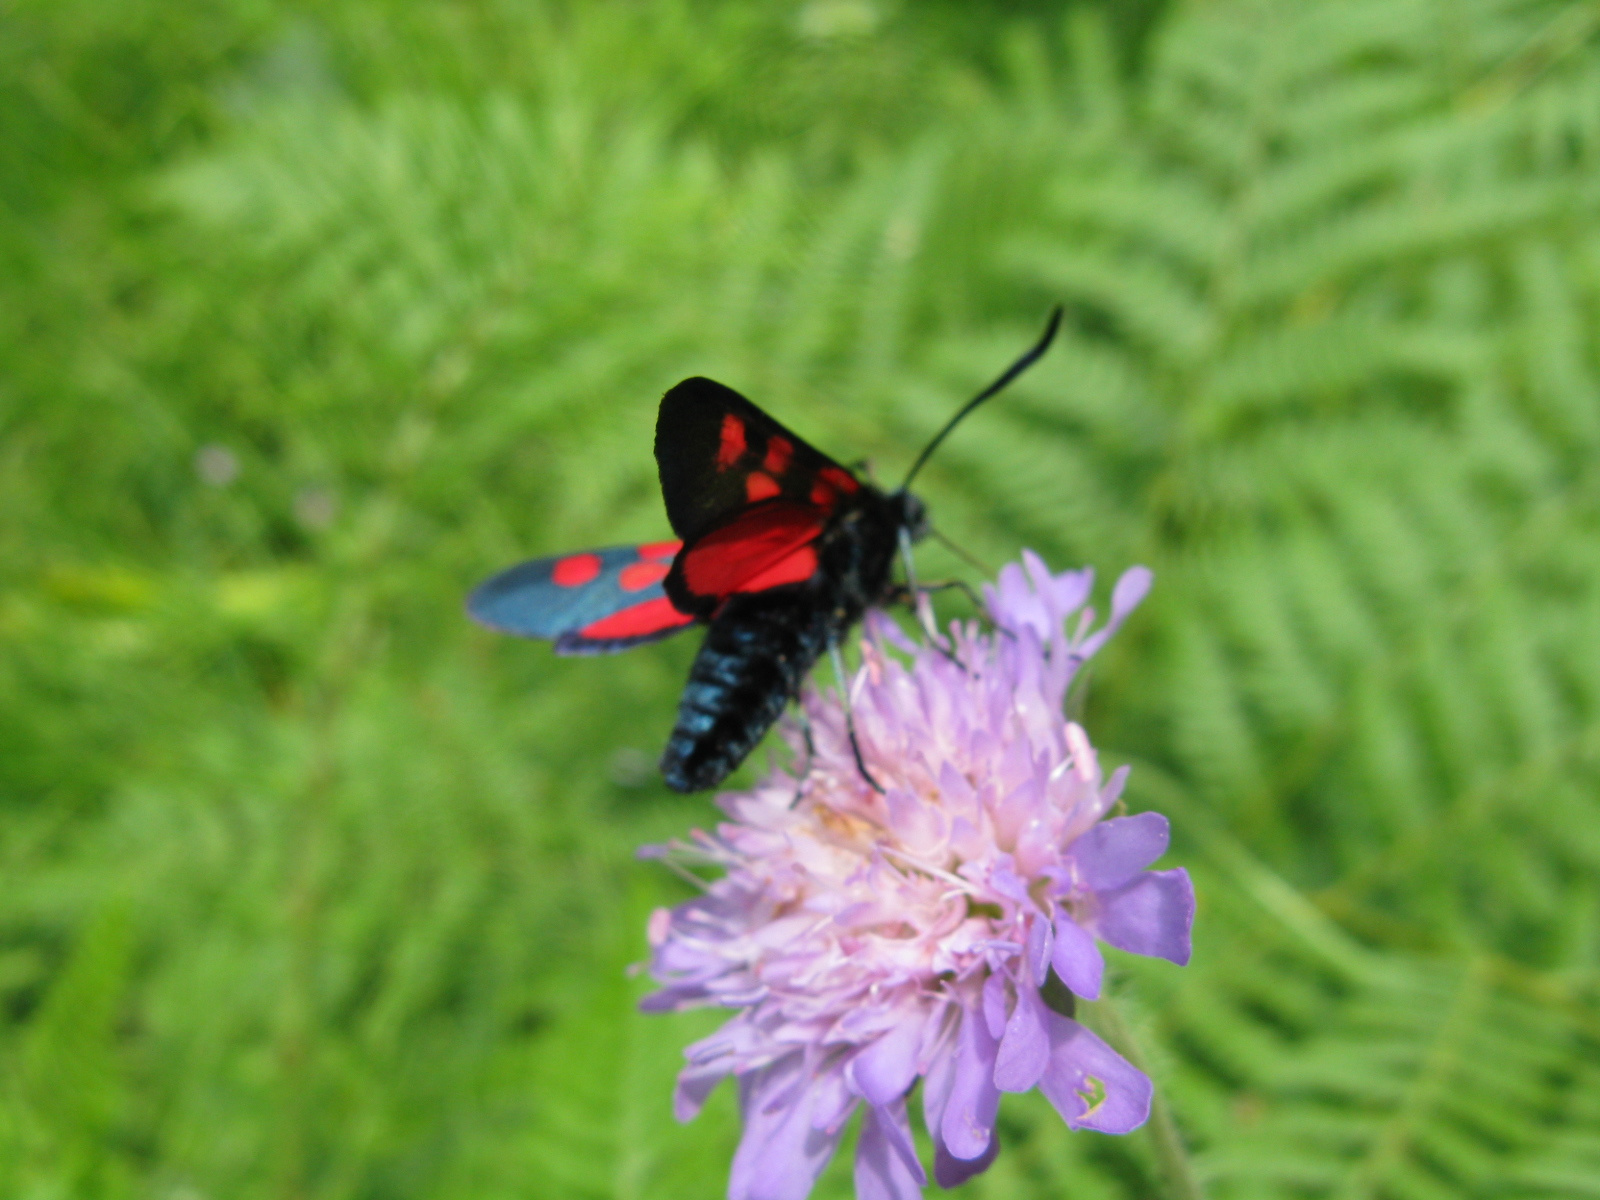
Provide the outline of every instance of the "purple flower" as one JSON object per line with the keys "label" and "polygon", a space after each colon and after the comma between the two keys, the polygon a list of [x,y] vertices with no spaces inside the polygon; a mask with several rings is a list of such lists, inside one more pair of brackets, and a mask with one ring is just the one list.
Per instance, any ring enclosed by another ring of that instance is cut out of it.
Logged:
{"label": "purple flower", "polygon": [[927,1177],[913,1142],[907,1097],[920,1076],[922,1112],[935,1149],[933,1177],[949,1188],[984,1170],[998,1153],[995,1120],[1000,1093],[1040,1088],[1070,1127],[1126,1134],[1148,1117],[1151,1081],[1066,1012],[1060,984],[1087,1000],[1100,996],[1104,966],[1098,942],[1186,963],[1195,901],[1186,871],[1146,869],[1167,849],[1168,822],[1154,812],[1103,820],[1122,790],[1126,767],[1105,779],[1083,728],[1063,718],[1063,698],[1076,671],[1145,596],[1151,574],[1134,567],[1115,586],[1110,621],[1091,633],[1090,570],[1052,575],[1037,556],[1027,553],[984,591],[995,629],[955,625],[948,643],[914,642],[887,618],[874,614],[850,691],[860,750],[884,793],[874,792],[857,771],[841,706],[829,691],[806,694],[814,753],[794,723],[784,729],[797,766],[717,801],[730,820],[690,841],[643,852],[725,870],[702,896],[651,916],[651,971],[663,988],[643,1001],[647,1012],[716,1004],[737,1012],[718,1032],[689,1047],[674,1099],[677,1118],[690,1120],[722,1077],[736,1077],[744,1129],[729,1182],[729,1200],[804,1200],[856,1108],[864,1110],[854,1169],[859,1200],[900,1200],[920,1196]]}

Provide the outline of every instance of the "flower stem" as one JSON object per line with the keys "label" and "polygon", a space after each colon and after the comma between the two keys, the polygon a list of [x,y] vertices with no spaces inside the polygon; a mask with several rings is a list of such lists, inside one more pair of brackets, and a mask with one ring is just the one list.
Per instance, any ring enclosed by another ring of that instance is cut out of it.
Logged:
{"label": "flower stem", "polygon": [[[1205,1193],[1197,1177],[1176,1124],[1159,1088],[1152,1095],[1150,1116],[1145,1128],[1164,1194],[1170,1200],[1205,1200]],[[1092,1003],[1080,1002],[1080,1009],[1106,1041],[1135,1067],[1149,1075],[1132,1033],[1114,1003],[1108,998]]]}

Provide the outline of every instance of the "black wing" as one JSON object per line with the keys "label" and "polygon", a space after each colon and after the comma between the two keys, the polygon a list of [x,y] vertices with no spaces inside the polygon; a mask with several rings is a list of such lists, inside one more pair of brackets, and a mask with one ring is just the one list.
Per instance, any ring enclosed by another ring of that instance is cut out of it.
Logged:
{"label": "black wing", "polygon": [[728,524],[748,507],[777,498],[816,509],[824,521],[842,497],[857,491],[862,485],[850,472],[781,425],[734,390],[701,376],[682,381],[664,395],[659,411],[654,445],[667,516],[675,532],[688,543],[714,528]]}

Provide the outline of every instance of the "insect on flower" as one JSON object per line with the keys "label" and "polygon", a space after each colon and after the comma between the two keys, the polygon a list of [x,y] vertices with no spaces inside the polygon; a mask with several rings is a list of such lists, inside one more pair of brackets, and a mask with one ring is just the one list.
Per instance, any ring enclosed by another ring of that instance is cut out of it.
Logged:
{"label": "insect on flower", "polygon": [[1068,1126],[1121,1135],[1146,1121],[1152,1082],[1076,1018],[1076,999],[1099,999],[1105,968],[1099,944],[1186,963],[1195,898],[1186,871],[1148,869],[1167,850],[1168,822],[1156,812],[1111,818],[1128,769],[1104,775],[1084,729],[1063,717],[1063,700],[1074,675],[1145,595],[1150,572],[1134,567],[1114,587],[1110,621],[1093,631],[1089,571],[1055,574],[1029,554],[985,592],[995,632],[957,625],[950,640],[912,642],[882,613],[869,618],[862,665],[851,685],[855,727],[885,791],[872,790],[856,771],[840,701],[813,689],[803,695],[815,747],[803,752],[798,722],[784,727],[797,759],[808,759],[798,801],[796,775],[777,766],[755,787],[718,796],[725,820],[686,843],[647,848],[642,855],[720,873],[701,895],[651,916],[649,972],[662,988],[642,1002],[649,1013],[708,1006],[735,1012],[721,1029],[687,1048],[674,1100],[677,1117],[690,1120],[722,1078],[736,1079],[743,1132],[731,1169],[728,1200],[805,1200],[857,1109],[863,1113],[854,1166],[858,1200],[915,1200],[928,1178],[912,1139],[910,1107],[915,1089],[934,1150],[932,1176],[940,1186],[953,1187],[988,1168],[1000,1149],[996,1122],[1000,1093],[1040,1089]]}
{"label": "insect on flower", "polygon": [[[667,785],[683,793],[715,787],[736,769],[792,699],[821,655],[830,652],[842,676],[837,647],[866,610],[915,591],[910,547],[929,532],[925,507],[908,485],[953,426],[1037,360],[1053,341],[1062,313],[1057,308],[1040,340],[995,381],[960,409],[923,450],[899,487],[886,493],[811,446],[734,390],[706,378],[689,378],[665,393],[657,415],[655,453],[667,516],[678,540],[592,550],[528,561],[494,576],[471,593],[467,610],[478,622],[503,632],[554,641],[557,654],[588,654],[614,651],[665,638],[697,623],[709,626],[689,676],[660,766]],[[905,564],[905,585],[892,579],[897,554]],[[872,782],[858,753],[857,768]]]}

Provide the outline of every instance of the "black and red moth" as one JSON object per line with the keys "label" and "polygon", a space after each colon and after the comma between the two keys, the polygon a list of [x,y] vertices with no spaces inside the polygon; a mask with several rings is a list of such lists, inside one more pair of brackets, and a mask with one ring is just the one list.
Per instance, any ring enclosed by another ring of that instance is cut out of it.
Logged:
{"label": "black and red moth", "polygon": [[1007,385],[1048,348],[1062,316],[1057,309],[1041,339],[986,389],[962,407],[925,448],[900,487],[886,493],[803,441],[736,391],[703,377],[687,378],[661,399],[654,448],[667,515],[678,540],[584,551],[525,562],[487,580],[468,596],[469,615],[494,630],[553,641],[557,654],[589,654],[615,651],[667,637],[695,623],[709,626],[689,676],[660,766],[667,786],[684,793],[714,787],[735,770],[800,689],[806,675],[822,654],[837,646],[866,609],[907,593],[892,580],[895,558],[927,534],[926,508],[907,486],[938,444],[966,414]]}

